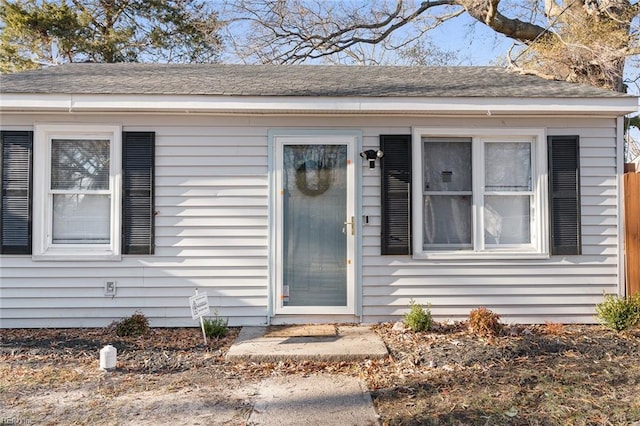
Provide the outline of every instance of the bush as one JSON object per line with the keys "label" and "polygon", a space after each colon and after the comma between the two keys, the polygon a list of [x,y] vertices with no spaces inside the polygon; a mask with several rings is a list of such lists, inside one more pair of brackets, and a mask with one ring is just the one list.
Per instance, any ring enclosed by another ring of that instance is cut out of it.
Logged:
{"label": "bush", "polygon": [[131,317],[124,318],[113,325],[116,335],[122,337],[138,337],[147,334],[149,330],[149,322],[145,315],[139,312],[135,312]]}
{"label": "bush", "polygon": [[218,338],[226,336],[228,333],[228,320],[222,318],[218,316],[217,312],[214,312],[215,316],[212,318],[203,318],[204,328],[205,335],[210,338]]}
{"label": "bush", "polygon": [[428,331],[431,327],[433,323],[429,305],[428,304],[426,310],[421,304],[417,304],[412,298],[410,301],[410,308],[409,312],[404,315],[404,322],[407,327],[416,332],[424,331]]}
{"label": "bush", "polygon": [[604,301],[596,306],[598,317],[604,325],[618,332],[634,327],[640,324],[640,295],[624,298],[612,295],[606,295]]}
{"label": "bush", "polygon": [[484,307],[479,307],[479,308],[472,310],[469,315],[468,325],[471,332],[477,335],[484,336],[496,336],[500,334],[503,326],[500,322],[500,317],[499,315]]}

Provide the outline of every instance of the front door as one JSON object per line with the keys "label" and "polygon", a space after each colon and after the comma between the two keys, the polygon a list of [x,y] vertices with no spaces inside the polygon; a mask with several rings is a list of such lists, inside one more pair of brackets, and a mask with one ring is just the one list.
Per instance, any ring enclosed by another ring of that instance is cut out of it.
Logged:
{"label": "front door", "polygon": [[355,237],[354,166],[355,138],[334,136],[287,136],[275,138],[276,216],[276,265],[275,312],[282,314],[354,314],[354,271]]}

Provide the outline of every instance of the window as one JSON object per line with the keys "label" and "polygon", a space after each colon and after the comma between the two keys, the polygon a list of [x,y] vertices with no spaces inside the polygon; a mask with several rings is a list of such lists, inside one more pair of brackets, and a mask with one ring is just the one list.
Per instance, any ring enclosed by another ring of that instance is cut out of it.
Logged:
{"label": "window", "polygon": [[532,142],[490,142],[484,143],[484,203],[483,207],[484,217],[484,246],[521,246],[530,244],[535,239],[532,235],[532,208],[534,200],[532,180]]}
{"label": "window", "polygon": [[51,139],[51,178],[49,191],[53,206],[52,213],[52,244],[109,244],[111,240],[110,235],[110,208],[112,196],[110,186],[110,157],[111,139]]}
{"label": "window", "polygon": [[548,256],[548,242],[545,210],[546,202],[546,154],[543,131],[519,129],[512,132],[491,130],[481,131],[448,131],[416,129],[413,147],[413,256],[427,258],[476,256],[508,257]]}
{"label": "window", "polygon": [[59,256],[81,258],[120,258],[120,221],[121,134],[119,126],[89,125],[40,125],[36,127],[34,160],[35,164],[34,211],[34,231],[35,237],[34,256],[53,257]]}
{"label": "window", "polygon": [[438,138],[424,138],[422,152],[423,160],[423,210],[424,217],[423,228],[423,245],[426,250],[439,247],[460,249],[472,247],[472,169],[471,140],[467,138],[456,139]]}
{"label": "window", "polygon": [[33,131],[0,130],[0,254],[32,255],[35,260],[119,259],[118,251],[126,255],[149,255],[155,253],[155,211],[154,207],[155,133],[149,131],[119,132],[119,126],[65,124],[61,125],[36,125],[35,144]]}

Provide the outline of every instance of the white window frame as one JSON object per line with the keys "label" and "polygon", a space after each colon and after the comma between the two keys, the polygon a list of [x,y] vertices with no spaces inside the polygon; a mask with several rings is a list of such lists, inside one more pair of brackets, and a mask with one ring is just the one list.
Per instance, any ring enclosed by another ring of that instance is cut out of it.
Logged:
{"label": "white window frame", "polygon": [[[532,259],[549,257],[548,190],[548,168],[545,130],[540,128],[515,128],[511,129],[479,128],[462,128],[452,129],[419,127],[413,129],[412,158],[412,221],[413,259],[476,259],[480,258],[501,259]],[[423,173],[423,138],[440,137],[470,138],[472,142],[472,184],[473,191],[472,214],[472,248],[459,250],[455,248],[427,250],[423,249],[423,208],[424,204]],[[485,142],[531,142],[532,180],[532,192],[533,198],[530,208],[532,243],[525,245],[507,245],[494,248],[484,246],[484,227],[483,206],[485,166],[484,161],[484,146]]]}
{"label": "white window frame", "polygon": [[[120,260],[121,256],[121,173],[122,132],[120,125],[88,124],[77,124],[73,123],[63,124],[37,123],[34,130],[33,224],[33,260]],[[51,147],[53,139],[106,139],[110,141],[110,164],[109,179],[110,211],[110,242],[106,244],[55,244],[52,240],[53,214],[53,193],[51,189]]]}

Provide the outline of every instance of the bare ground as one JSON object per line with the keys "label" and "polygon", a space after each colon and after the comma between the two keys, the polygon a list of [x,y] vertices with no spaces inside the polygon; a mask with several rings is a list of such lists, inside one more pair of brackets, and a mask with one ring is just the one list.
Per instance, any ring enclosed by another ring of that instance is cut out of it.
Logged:
{"label": "bare ground", "polygon": [[[128,424],[143,425],[166,424],[202,425],[217,424],[246,425],[258,383],[269,376],[318,372],[352,375],[366,380],[383,424],[484,425],[632,425],[640,421],[640,330],[619,334],[600,327],[551,324],[543,326],[511,326],[499,338],[483,339],[468,333],[464,324],[444,325],[438,323],[432,332],[422,333],[393,329],[392,324],[382,324],[374,327],[388,346],[391,356],[381,361],[326,363],[311,362],[231,363],[223,358],[238,331],[232,328],[230,336],[204,345],[198,328],[153,328],[149,334],[139,338],[117,338],[110,329],[28,329],[0,330],[0,424]],[[113,344],[118,350],[118,366],[113,373],[98,370],[98,352],[106,344]]]}

